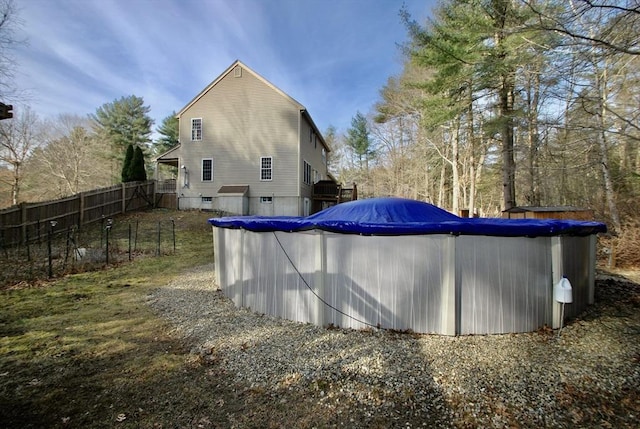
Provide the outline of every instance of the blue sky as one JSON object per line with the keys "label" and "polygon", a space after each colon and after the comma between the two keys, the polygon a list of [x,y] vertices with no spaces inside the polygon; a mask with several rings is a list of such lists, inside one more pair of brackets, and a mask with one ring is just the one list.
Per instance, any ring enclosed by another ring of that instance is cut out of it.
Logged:
{"label": "blue sky", "polygon": [[41,117],[53,119],[60,113],[88,115],[102,105],[124,96],[135,95],[144,99],[156,126],[173,111],[178,111],[233,62],[238,59],[305,106],[322,132],[331,124],[344,131],[357,111],[367,114],[378,99],[379,91],[390,76],[398,74],[402,68],[402,55],[397,45],[407,41],[407,32],[398,14],[403,4],[415,20],[424,22],[436,0],[15,0],[23,23],[21,35],[28,39],[28,44],[19,48],[15,55],[19,68],[16,85],[29,96],[27,102]]}

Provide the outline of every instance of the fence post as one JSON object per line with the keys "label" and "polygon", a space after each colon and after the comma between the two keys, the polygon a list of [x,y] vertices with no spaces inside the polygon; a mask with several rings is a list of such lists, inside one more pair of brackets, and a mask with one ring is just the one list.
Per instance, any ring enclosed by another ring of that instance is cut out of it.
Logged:
{"label": "fence post", "polygon": [[51,229],[49,229],[47,237],[48,262],[48,277],[51,278],[53,277],[52,262],[52,247],[51,243],[52,239],[52,233]]}
{"label": "fence post", "polygon": [[80,203],[79,201],[79,213],[78,228],[81,228],[84,223],[85,202],[85,200],[84,191],[79,194]]}
{"label": "fence post", "polygon": [[110,217],[108,220],[107,218],[106,235],[106,245],[105,249],[106,259],[106,265],[110,264],[109,263],[109,238],[110,232],[112,225],[113,221]]}
{"label": "fence post", "polygon": [[25,201],[20,203],[21,215],[21,238],[23,243],[26,242],[27,232],[26,234],[27,226],[27,209]]}
{"label": "fence post", "polygon": [[26,232],[27,233],[26,240],[27,262],[31,262],[30,248],[28,228]]}
{"label": "fence post", "polygon": [[132,232],[131,227],[131,223],[129,223],[128,226],[128,245],[129,261],[133,260],[132,259],[132,253],[131,238]]}
{"label": "fence post", "polygon": [[71,230],[69,226],[67,226],[67,233],[66,244],[65,257],[63,266],[63,270],[66,270],[67,263],[68,261],[70,248],[71,234]]}
{"label": "fence post", "polygon": [[52,242],[53,228],[56,226],[57,222],[55,221],[50,221],[49,226],[49,230],[47,236],[48,263],[48,277],[51,278],[53,277],[52,252]]}
{"label": "fence post", "polygon": [[139,220],[136,220],[135,232],[134,237],[134,251],[138,250],[137,249],[137,240],[138,234]]}
{"label": "fence post", "polygon": [[103,244],[104,237],[105,233],[105,226],[104,228],[105,221],[105,217],[103,214],[101,217],[100,240],[100,248],[102,248]]}
{"label": "fence post", "polygon": [[4,228],[0,228],[0,250],[1,248],[6,258],[8,259],[8,251],[7,247],[9,246],[5,246],[5,243]]}
{"label": "fence post", "polygon": [[126,184],[124,181],[122,184],[121,190],[122,194],[121,211],[122,213],[126,213]]}
{"label": "fence post", "polygon": [[[157,208],[157,201],[156,197],[157,185],[157,180],[153,180],[151,183],[153,200],[152,199],[153,203],[152,208]],[[155,174],[157,178],[158,172],[156,167]]]}

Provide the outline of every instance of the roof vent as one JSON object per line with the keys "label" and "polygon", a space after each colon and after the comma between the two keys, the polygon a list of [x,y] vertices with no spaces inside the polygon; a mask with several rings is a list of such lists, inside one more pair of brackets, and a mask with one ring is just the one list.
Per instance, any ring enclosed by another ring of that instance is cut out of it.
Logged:
{"label": "roof vent", "polygon": [[234,70],[234,77],[238,78],[242,77],[242,67],[238,66],[236,66]]}

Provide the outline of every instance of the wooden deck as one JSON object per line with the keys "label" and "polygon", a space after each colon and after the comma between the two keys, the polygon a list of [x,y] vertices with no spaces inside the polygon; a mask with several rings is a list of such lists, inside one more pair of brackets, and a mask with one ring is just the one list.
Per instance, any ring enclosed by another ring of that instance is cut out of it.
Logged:
{"label": "wooden deck", "polygon": [[312,197],[313,203],[312,211],[315,213],[326,208],[342,203],[350,201],[357,200],[357,187],[355,183],[349,188],[335,182],[328,180],[324,180],[318,182],[313,185],[313,193]]}

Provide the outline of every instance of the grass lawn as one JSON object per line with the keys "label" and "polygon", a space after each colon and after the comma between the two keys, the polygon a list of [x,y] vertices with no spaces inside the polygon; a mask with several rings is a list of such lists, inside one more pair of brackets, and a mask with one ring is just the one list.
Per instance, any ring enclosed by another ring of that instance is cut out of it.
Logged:
{"label": "grass lawn", "polygon": [[[76,274],[30,287],[6,288],[0,292],[0,426],[9,428],[80,427],[87,428],[110,427],[192,427],[225,426],[225,415],[219,415],[216,398],[233,396],[217,373],[189,353],[189,347],[170,335],[167,323],[155,316],[144,302],[151,289],[167,283],[188,268],[212,262],[213,257],[210,228],[206,221],[210,214],[197,212],[180,212],[154,211],[143,214],[145,219],[160,219],[171,216],[176,220],[177,250],[175,255],[143,258],[95,272]],[[234,405],[226,403],[226,412]]]}

